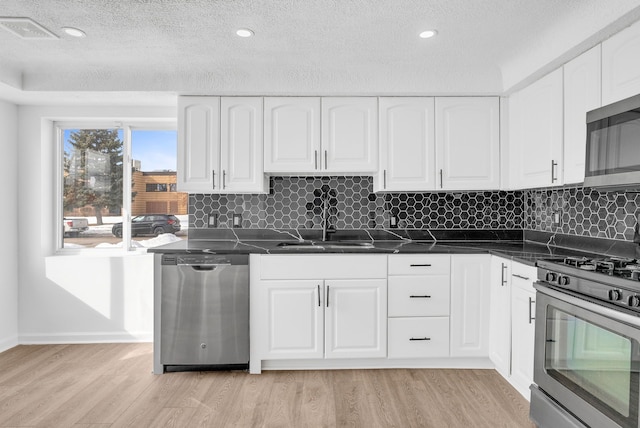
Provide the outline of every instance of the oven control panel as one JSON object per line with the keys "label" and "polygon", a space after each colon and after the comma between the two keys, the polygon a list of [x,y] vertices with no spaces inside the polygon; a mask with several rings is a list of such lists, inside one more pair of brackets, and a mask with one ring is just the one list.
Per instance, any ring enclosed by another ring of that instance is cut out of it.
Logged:
{"label": "oven control panel", "polygon": [[552,285],[558,288],[570,291],[594,298],[603,302],[607,302],[621,307],[625,307],[636,312],[640,312],[640,286],[636,289],[621,287],[614,284],[608,284],[563,273],[556,272],[538,267],[538,277],[540,282]]}

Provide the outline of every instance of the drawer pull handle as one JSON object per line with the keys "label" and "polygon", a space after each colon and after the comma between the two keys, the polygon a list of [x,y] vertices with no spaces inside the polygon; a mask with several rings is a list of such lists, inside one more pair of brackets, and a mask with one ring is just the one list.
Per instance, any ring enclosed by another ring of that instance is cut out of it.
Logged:
{"label": "drawer pull handle", "polygon": [[516,274],[512,274],[513,277],[519,278],[525,280],[530,280],[530,278]]}
{"label": "drawer pull handle", "polygon": [[410,264],[410,267],[429,267],[432,265],[430,264]]}
{"label": "drawer pull handle", "polygon": [[431,296],[429,295],[411,295],[408,297],[413,298],[431,298]]}
{"label": "drawer pull handle", "polygon": [[416,338],[413,337],[408,340],[413,341],[430,341],[431,339],[427,337],[417,338]]}

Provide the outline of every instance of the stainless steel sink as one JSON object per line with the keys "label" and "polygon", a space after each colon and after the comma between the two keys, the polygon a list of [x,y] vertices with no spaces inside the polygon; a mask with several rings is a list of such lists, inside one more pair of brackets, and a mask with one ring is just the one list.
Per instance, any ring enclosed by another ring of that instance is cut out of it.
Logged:
{"label": "stainless steel sink", "polygon": [[296,242],[280,242],[277,246],[281,248],[302,249],[313,249],[317,250],[332,249],[370,249],[375,248],[373,243],[368,242],[364,243],[360,242],[323,242],[301,241]]}

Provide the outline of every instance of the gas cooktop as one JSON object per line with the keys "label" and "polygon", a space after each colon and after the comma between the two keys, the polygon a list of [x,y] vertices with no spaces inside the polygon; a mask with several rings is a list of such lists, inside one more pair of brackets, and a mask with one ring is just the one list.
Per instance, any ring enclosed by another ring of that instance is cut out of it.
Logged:
{"label": "gas cooktop", "polygon": [[640,315],[640,260],[636,259],[617,257],[590,258],[584,257],[568,257],[563,259],[555,259],[541,260],[537,261],[538,273],[538,282],[559,290],[588,297],[597,301],[604,302],[628,309]]}

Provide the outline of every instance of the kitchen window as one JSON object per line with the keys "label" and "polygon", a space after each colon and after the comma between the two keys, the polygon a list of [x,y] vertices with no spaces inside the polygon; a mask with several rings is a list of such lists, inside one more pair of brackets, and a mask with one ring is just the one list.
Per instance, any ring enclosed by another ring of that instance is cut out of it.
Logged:
{"label": "kitchen window", "polygon": [[[162,237],[160,231],[177,236],[186,234],[187,216],[187,195],[180,192],[169,193],[169,182],[175,182],[177,161],[176,156],[177,134],[174,123],[75,123],[57,122],[55,128],[58,142],[57,183],[59,204],[56,223],[62,226],[57,231],[58,248],[65,250],[95,248],[123,248],[127,250],[165,244],[170,237]],[[163,223],[166,216],[145,228],[132,228],[131,218],[150,213],[177,216],[183,228],[177,232]]]}
{"label": "kitchen window", "polygon": [[146,184],[146,192],[167,192],[167,184],[155,183],[151,183],[153,184]]}

